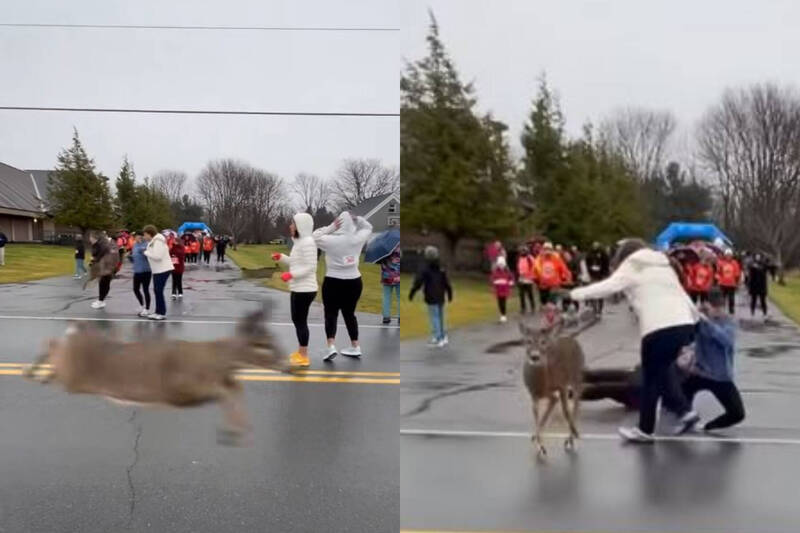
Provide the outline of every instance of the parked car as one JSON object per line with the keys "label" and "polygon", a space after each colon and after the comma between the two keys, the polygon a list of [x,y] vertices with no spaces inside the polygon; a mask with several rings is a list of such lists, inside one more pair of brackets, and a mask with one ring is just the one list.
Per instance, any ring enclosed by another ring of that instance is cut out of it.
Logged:
{"label": "parked car", "polygon": [[270,241],[269,242],[270,245],[281,245],[285,244],[285,240],[281,237],[281,238],[274,239]]}

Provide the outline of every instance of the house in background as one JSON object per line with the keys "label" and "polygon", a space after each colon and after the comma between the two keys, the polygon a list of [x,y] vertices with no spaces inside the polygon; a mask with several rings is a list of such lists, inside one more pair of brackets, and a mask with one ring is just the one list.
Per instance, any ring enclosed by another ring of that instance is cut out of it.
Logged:
{"label": "house in background", "polygon": [[35,178],[28,172],[0,162],[0,228],[11,242],[34,242],[43,240],[46,220],[49,219],[41,192]]}
{"label": "house in background", "polygon": [[400,223],[400,197],[399,193],[389,193],[368,199],[357,206],[349,210],[352,215],[364,217],[373,227],[373,233],[380,233],[388,229],[399,227]]}
{"label": "house in background", "polygon": [[[58,241],[60,236],[69,236],[70,238],[81,232],[78,228],[56,224],[51,215],[44,219],[43,230],[43,240],[50,242]],[[46,209],[49,207],[48,184],[49,177],[53,170],[24,170],[32,176],[37,195],[42,202]]]}

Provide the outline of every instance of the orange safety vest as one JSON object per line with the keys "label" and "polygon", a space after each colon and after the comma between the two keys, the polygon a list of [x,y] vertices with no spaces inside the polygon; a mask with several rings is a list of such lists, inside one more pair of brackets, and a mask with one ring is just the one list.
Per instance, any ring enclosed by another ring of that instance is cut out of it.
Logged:
{"label": "orange safety vest", "polygon": [[196,240],[192,242],[191,247],[191,253],[195,254],[199,252],[200,248],[200,244],[199,241]]}
{"label": "orange safety vest", "polygon": [[212,238],[208,237],[207,236],[204,240],[204,251],[209,252],[213,251],[214,246],[214,242]]}
{"label": "orange safety vest", "polygon": [[735,259],[719,259],[717,266],[717,280],[720,286],[731,288],[738,286],[741,273],[741,268]]}

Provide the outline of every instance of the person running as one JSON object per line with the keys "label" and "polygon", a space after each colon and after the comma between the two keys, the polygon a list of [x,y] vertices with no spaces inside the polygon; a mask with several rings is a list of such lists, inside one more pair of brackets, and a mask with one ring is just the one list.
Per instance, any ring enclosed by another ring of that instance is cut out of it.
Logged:
{"label": "person running", "polygon": [[75,241],[75,255],[74,253],[76,267],[73,279],[80,279],[87,274],[85,266],[85,246],[81,235],[77,235]]}
{"label": "person running", "polygon": [[117,237],[116,242],[119,258],[120,265],[124,259],[124,253],[125,255],[127,241],[125,233],[120,233]]}
{"label": "person running", "polygon": [[605,280],[571,291],[571,298],[577,300],[597,299],[619,292],[624,292],[637,315],[641,338],[641,359],[643,386],[638,427],[620,427],[619,432],[625,441],[644,443],[653,442],[658,402],[661,397],[681,419],[680,432],[690,430],[699,420],[699,416],[691,408],[670,370],[683,348],[694,340],[695,325],[699,319],[699,313],[679,282],[678,277],[665,254],[648,248],[645,242],[639,239],[626,239],[620,245],[612,265],[613,273]]}
{"label": "person running", "polygon": [[200,239],[199,237],[196,237],[194,241],[191,244],[191,253],[192,263],[198,263],[201,246]]}
{"label": "person running", "polygon": [[308,347],[310,335],[307,320],[310,307],[315,298],[318,291],[317,274],[317,247],[312,236],[313,230],[313,219],[309,213],[296,213],[289,227],[293,242],[289,257],[280,253],[272,253],[272,259],[288,267],[289,270],[281,275],[282,281],[289,283],[291,317],[295,328],[299,346],[297,350],[290,355],[290,365],[296,367],[310,367],[310,361],[308,355]]}
{"label": "person running", "polygon": [[8,241],[7,237],[0,229],[0,266],[5,266],[5,247]]}
{"label": "person running", "polygon": [[766,300],[768,288],[768,276],[769,266],[762,253],[758,252],[752,256],[748,271],[748,287],[751,298],[750,305],[751,317],[755,315],[757,302],[760,304],[765,322],[768,318],[768,313]]}
{"label": "person running", "polygon": [[152,275],[148,259],[144,253],[147,248],[147,242],[145,242],[141,234],[136,233],[131,240],[134,242],[131,254],[131,258],[133,262],[133,291],[140,305],[138,316],[143,317],[149,317],[151,300],[150,291],[150,286]]}
{"label": "person running", "polygon": [[[227,244],[227,240],[223,237],[220,237],[217,242],[217,262],[225,263],[225,256]],[[312,226],[313,228],[313,223]]]}
{"label": "person running", "polygon": [[531,314],[535,313],[535,307],[533,286],[534,282],[534,259],[531,252],[531,248],[526,245],[519,246],[519,256],[517,262],[517,281],[519,292],[521,308],[521,313],[525,314],[527,310],[527,305],[529,302]]}
{"label": "person running", "polygon": [[453,291],[446,272],[440,266],[438,249],[433,246],[427,246],[424,251],[424,257],[427,265],[416,276],[409,295],[409,301],[413,301],[414,295],[421,287],[424,291],[424,300],[428,307],[428,311],[432,336],[427,346],[442,348],[448,344],[448,338],[445,326],[445,296],[449,304],[453,302]]}
{"label": "person running", "polygon": [[399,245],[392,253],[380,262],[381,270],[381,281],[383,290],[382,299],[382,324],[390,324],[391,320],[391,308],[392,294],[394,291],[397,304],[397,319],[399,324],[400,316],[400,267],[402,254]]}
{"label": "person running", "polygon": [[708,259],[704,259],[690,266],[688,272],[690,292],[691,298],[694,303],[705,303],[708,299],[708,295],[714,280],[714,270]]}
{"label": "person running", "polygon": [[[609,255],[602,247],[599,242],[594,242],[586,258],[586,264],[589,276],[590,282],[595,283],[607,278],[610,274],[609,261]],[[597,315],[602,315],[604,304],[604,299],[590,300],[589,303],[592,307]]]}
{"label": "person running", "polygon": [[552,243],[546,242],[543,247],[542,251],[536,259],[534,263],[534,278],[539,290],[541,305],[544,305],[551,301],[551,292],[560,289],[563,285],[571,283],[571,274],[569,270],[558,252],[553,249]]}
{"label": "person running", "polygon": [[210,235],[206,235],[203,240],[203,258],[206,265],[210,265],[210,260],[211,254],[214,248],[214,239]]}
{"label": "person running", "polygon": [[508,267],[504,256],[498,256],[490,276],[490,280],[497,302],[500,315],[500,323],[507,323],[506,310],[507,299],[511,292],[511,288],[514,284],[514,276]]}
{"label": "person running", "polygon": [[731,249],[726,249],[723,258],[720,258],[717,263],[717,273],[716,280],[720,287],[724,296],[728,303],[728,310],[731,315],[735,314],[735,296],[737,288],[740,282],[742,270],[738,262],[734,257]]}
{"label": "person running", "polygon": [[144,228],[144,240],[148,243],[146,248],[143,253],[147,257],[152,274],[154,288],[155,304],[155,312],[147,317],[152,320],[160,321],[165,319],[167,310],[164,294],[164,289],[167,281],[173,269],[173,265],[167,245],[165,237],[159,233],[156,227],[152,225],[149,225]]}
{"label": "person running", "polygon": [[507,255],[503,245],[500,240],[495,240],[487,245],[485,251],[485,256],[488,261],[490,269],[495,265],[498,257]]}
{"label": "person running", "polygon": [[170,249],[170,255],[173,266],[172,277],[172,285],[171,296],[173,300],[179,299],[183,299],[183,293],[182,280],[185,269],[185,259],[186,255],[185,248],[180,242],[176,242]]}
{"label": "person running", "polygon": [[346,210],[338,216],[332,224],[314,231],[313,237],[318,248],[325,253],[326,270],[322,288],[322,296],[325,318],[325,328],[327,340],[327,353],[323,361],[329,362],[339,353],[335,346],[338,316],[341,311],[352,346],[341,350],[342,355],[355,358],[361,357],[362,353],[359,343],[359,334],[358,323],[355,313],[356,307],[362,293],[363,285],[359,268],[359,261],[362,250],[372,233],[372,225],[362,217],[353,218]]}
{"label": "person running", "polygon": [[105,300],[110,290],[110,284],[114,272],[117,259],[112,248],[111,241],[107,238],[99,234],[93,233],[90,238],[92,257],[90,266],[97,264],[99,269],[99,290],[98,299],[90,305],[94,309],[101,309],[106,307]]}

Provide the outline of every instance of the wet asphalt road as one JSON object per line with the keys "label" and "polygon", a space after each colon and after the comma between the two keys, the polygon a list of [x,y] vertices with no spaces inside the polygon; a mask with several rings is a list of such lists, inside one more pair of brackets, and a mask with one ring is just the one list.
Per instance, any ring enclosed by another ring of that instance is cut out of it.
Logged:
{"label": "wet asphalt road", "polygon": [[[585,436],[574,457],[564,452],[561,435],[546,439],[549,455],[545,464],[536,460],[529,438],[532,422],[530,402],[520,377],[521,353],[519,348],[487,354],[489,346],[519,337],[514,320],[505,325],[493,325],[453,332],[449,348],[431,351],[418,341],[401,343],[401,527],[406,531],[508,531],[714,533],[796,533],[800,516],[795,498],[800,465],[800,330],[779,314],[767,326],[747,319],[740,326],[735,370],[748,415],[743,424],[722,434],[724,441],[708,441],[699,433],[680,441],[660,442],[648,448],[621,444],[615,434],[618,425],[635,423],[637,416],[609,401],[583,403],[579,426]],[[625,307],[618,306],[580,337],[590,368],[632,366],[638,358],[636,327]],[[703,392],[694,404],[706,420],[720,411],[714,399]],[[565,425],[555,415],[549,431],[563,435]],[[668,431],[671,423],[667,415],[661,421],[661,431]]]}
{"label": "wet asphalt road", "polygon": [[[13,374],[0,376],[0,532],[107,531],[233,532],[268,531],[306,532],[325,531],[390,532],[399,530],[398,359],[398,329],[378,327],[379,317],[360,314],[363,357],[360,361],[340,357],[331,365],[324,364],[318,351],[324,346],[321,305],[312,307],[312,370],[315,378],[335,377],[336,382],[277,382],[267,373],[245,383],[247,408],[254,430],[251,447],[225,447],[216,443],[216,428],[223,422],[217,405],[183,410],[122,407],[92,396],[69,395],[52,386],[33,384]],[[185,300],[169,305],[169,323],[138,321],[128,273],[114,281],[106,310],[90,310],[96,287],[82,293],[79,282],[68,279],[51,279],[29,284],[0,286],[0,371],[32,361],[47,336],[60,335],[68,325],[62,317],[103,318],[95,324],[128,339],[152,334],[200,341],[232,333],[235,319],[259,307],[265,298],[275,302],[270,326],[287,353],[297,345],[288,315],[288,294],[271,291],[239,279],[237,269],[191,268],[184,277]],[[346,334],[342,325],[338,341],[344,347]]]}

